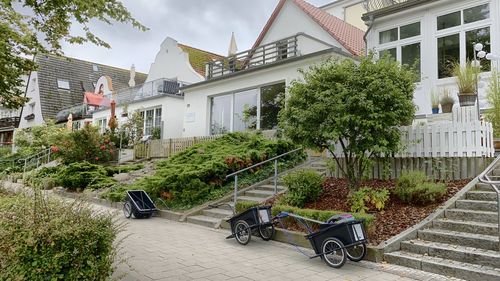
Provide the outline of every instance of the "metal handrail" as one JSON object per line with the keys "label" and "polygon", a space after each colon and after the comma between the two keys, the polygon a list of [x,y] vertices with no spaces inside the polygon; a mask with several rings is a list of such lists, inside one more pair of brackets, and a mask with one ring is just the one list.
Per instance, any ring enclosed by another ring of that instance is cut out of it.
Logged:
{"label": "metal handrail", "polygon": [[493,188],[497,195],[497,201],[498,223],[498,249],[500,252],[500,191],[498,186],[500,186],[500,181],[498,180],[492,180],[491,178],[500,178],[500,176],[492,176],[490,177],[489,174],[493,171],[499,166],[500,162],[500,154],[479,176],[478,178],[480,182],[491,185],[492,189]]}
{"label": "metal handrail", "polygon": [[232,173],[226,176],[226,179],[232,177],[234,177],[234,191],[233,208],[233,212],[234,214],[236,210],[236,206],[238,187],[238,176],[239,174],[267,163],[274,161],[274,195],[278,194],[277,193],[277,187],[278,167],[277,169],[278,159],[279,159],[283,157],[299,151],[303,150],[303,148],[297,148],[297,149],[290,151],[274,157],[266,160],[245,168]]}

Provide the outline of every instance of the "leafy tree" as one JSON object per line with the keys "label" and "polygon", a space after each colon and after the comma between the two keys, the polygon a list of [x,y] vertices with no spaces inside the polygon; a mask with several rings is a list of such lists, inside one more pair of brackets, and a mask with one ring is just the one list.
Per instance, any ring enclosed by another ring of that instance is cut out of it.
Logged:
{"label": "leafy tree", "polygon": [[[293,81],[289,91],[289,96],[286,102],[286,106],[280,113],[280,126],[283,130],[285,135],[295,142],[310,148],[329,151],[333,156],[340,170],[348,180],[351,188],[359,187],[363,173],[372,156],[377,156],[381,154],[389,154],[398,151],[400,143],[400,133],[397,126],[409,124],[413,119],[416,108],[412,100],[413,96],[415,75],[413,71],[388,58],[381,59],[376,62],[371,55],[364,58],[358,63],[348,59],[340,61],[330,61],[323,64],[311,67],[308,71],[302,71],[305,81]],[[336,144],[340,146],[342,151],[341,155],[335,153]],[[346,165],[340,165],[343,157]]]}
{"label": "leafy tree", "polygon": [[[27,100],[24,96],[22,75],[26,75],[31,71],[36,70],[36,63],[31,59],[35,54],[48,52],[61,54],[61,42],[63,41],[73,44],[91,43],[108,48],[111,46],[96,35],[90,30],[89,23],[93,18],[111,25],[113,21],[124,23],[130,23],[135,27],[144,31],[145,27],[135,20],[119,0],[1,0],[0,6],[0,105],[9,108],[17,108],[24,105]],[[82,29],[82,35],[74,35],[70,34],[74,23]]]}

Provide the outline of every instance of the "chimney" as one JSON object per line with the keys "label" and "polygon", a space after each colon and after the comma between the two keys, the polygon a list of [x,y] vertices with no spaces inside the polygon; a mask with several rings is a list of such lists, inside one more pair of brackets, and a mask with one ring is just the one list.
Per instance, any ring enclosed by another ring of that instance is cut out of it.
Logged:
{"label": "chimney", "polygon": [[130,79],[128,83],[129,87],[135,87],[136,83],[135,82],[135,67],[133,63],[130,69]]}

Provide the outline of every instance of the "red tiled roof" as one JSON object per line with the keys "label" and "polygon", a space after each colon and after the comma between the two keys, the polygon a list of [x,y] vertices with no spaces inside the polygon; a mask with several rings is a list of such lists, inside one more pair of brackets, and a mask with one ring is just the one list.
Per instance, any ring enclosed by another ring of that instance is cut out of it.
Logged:
{"label": "red tiled roof", "polygon": [[[354,56],[361,56],[365,48],[365,43],[363,39],[364,31],[314,6],[302,0],[290,0],[309,16],[335,39]],[[254,45],[254,48],[258,46],[261,42],[287,0],[281,0],[278,4],[270,18],[263,29]]]}
{"label": "red tiled roof", "polygon": [[103,95],[95,94],[90,92],[86,92],[84,95],[84,103],[89,105],[96,106],[108,106],[110,105],[110,101],[105,97]]}

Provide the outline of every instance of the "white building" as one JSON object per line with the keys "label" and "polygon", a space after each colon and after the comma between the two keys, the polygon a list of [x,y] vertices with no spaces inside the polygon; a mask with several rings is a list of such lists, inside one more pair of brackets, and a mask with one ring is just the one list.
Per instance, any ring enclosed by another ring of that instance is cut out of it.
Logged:
{"label": "white building", "polygon": [[302,0],[281,0],[251,49],[207,64],[206,81],[186,86],[181,89],[185,94],[184,137],[199,136],[251,129],[267,130],[277,128],[277,115],[280,109],[277,99],[291,82],[302,77],[299,70],[324,61],[331,57],[354,58],[364,53],[363,31],[320,9]]}
{"label": "white building", "polygon": [[[408,0],[392,1],[368,0],[366,4],[369,11],[362,16],[369,26],[367,37],[367,48],[381,54],[388,53],[404,64],[413,64],[416,60],[420,60],[420,81],[414,95],[414,101],[418,107],[418,115],[431,114],[431,91],[446,88],[450,89],[454,94],[458,93],[454,79],[449,72],[449,66],[452,61],[463,63],[474,58],[473,42],[484,44],[486,51],[500,56],[500,5],[498,0]],[[479,89],[480,105],[482,109],[487,107],[485,96],[490,75],[491,62],[482,59],[482,73],[479,80]]]}
{"label": "white building", "polygon": [[365,0],[338,0],[320,7],[323,10],[362,30],[366,30],[367,27],[361,16],[366,12],[365,4]]}
{"label": "white building", "polygon": [[[116,116],[119,124],[125,123],[131,114],[138,111],[142,114],[144,121],[143,129],[144,135],[154,135],[155,128],[159,128],[159,138],[174,138],[181,137],[184,112],[184,106],[183,93],[179,91],[179,87],[204,80],[205,63],[214,59],[222,58],[221,56],[181,44],[168,36],[162,43],[148,74],[145,83],[137,86],[131,83],[128,88],[117,91],[107,91],[113,93],[106,95],[109,100],[114,99],[116,103]],[[102,131],[106,129],[111,115],[110,107],[93,111],[92,118],[94,124],[100,126]]]}

